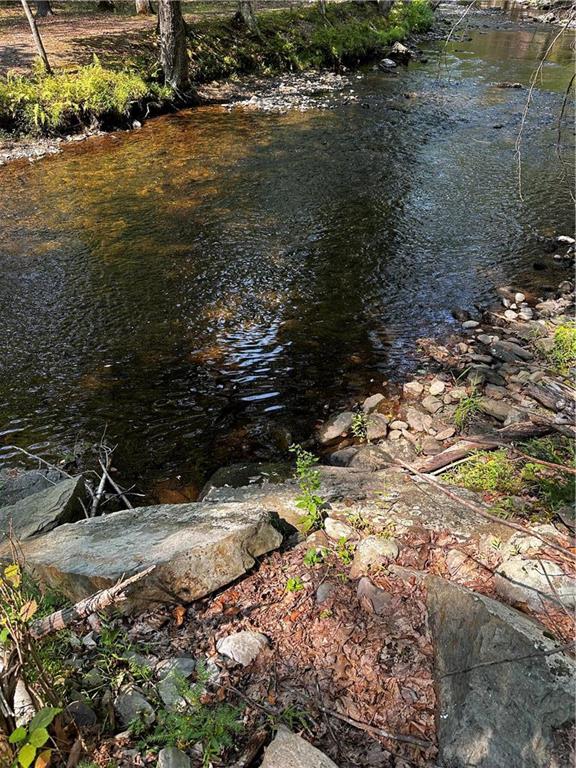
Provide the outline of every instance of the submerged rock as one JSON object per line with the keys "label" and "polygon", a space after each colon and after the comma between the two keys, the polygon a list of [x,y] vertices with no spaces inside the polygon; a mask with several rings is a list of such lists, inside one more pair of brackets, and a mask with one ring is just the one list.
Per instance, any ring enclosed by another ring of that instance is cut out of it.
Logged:
{"label": "submerged rock", "polygon": [[289,731],[285,726],[281,725],[278,729],[276,736],[266,749],[262,763],[260,768],[339,768],[336,764],[319,750],[314,747],[300,736]]}
{"label": "submerged rock", "polygon": [[10,555],[10,546],[7,540],[11,530],[15,539],[20,542],[52,529],[65,523],[75,521],[84,515],[80,502],[84,495],[84,481],[81,475],[73,478],[69,478],[38,492],[21,499],[13,504],[0,508],[0,557]]}
{"label": "submerged rock", "polygon": [[547,655],[557,646],[538,625],[514,609],[437,577],[427,577],[429,620],[435,642],[435,669],[438,699],[438,737],[441,763],[452,768],[495,768],[500,765],[510,768],[566,768],[570,765],[571,725],[574,719],[573,681],[576,666],[574,660],[561,653]]}

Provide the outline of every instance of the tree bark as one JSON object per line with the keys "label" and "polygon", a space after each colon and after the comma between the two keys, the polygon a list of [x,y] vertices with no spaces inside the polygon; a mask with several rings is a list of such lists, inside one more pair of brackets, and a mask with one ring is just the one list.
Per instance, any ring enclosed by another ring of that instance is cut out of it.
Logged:
{"label": "tree bark", "polygon": [[38,54],[43,62],[45,69],[48,74],[52,74],[52,72],[45,49],[38,31],[37,26],[28,2],[27,0],[20,0],[28,20],[37,50]]}
{"label": "tree bark", "polygon": [[36,7],[36,18],[41,18],[46,17],[49,15],[53,15],[53,10],[49,0],[37,0]]}
{"label": "tree bark", "polygon": [[238,0],[238,10],[236,16],[237,21],[253,32],[258,32],[258,25],[252,0]]}
{"label": "tree bark", "polygon": [[173,88],[177,94],[182,95],[188,92],[190,87],[187,47],[186,28],[182,14],[180,0],[159,0],[158,7],[158,22],[160,49],[160,61],[164,74],[165,83]]}
{"label": "tree bark", "polygon": [[140,15],[148,15],[153,12],[152,5],[150,0],[136,0],[136,13]]}

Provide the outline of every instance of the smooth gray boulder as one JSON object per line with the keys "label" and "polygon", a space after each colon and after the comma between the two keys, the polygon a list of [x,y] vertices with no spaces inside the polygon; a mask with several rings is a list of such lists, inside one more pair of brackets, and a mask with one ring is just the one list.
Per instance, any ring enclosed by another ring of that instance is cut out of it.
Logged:
{"label": "smooth gray boulder", "polygon": [[40,578],[75,601],[114,583],[123,576],[128,576],[154,565],[156,570],[136,584],[130,594],[130,607],[155,602],[189,602],[206,595],[238,578],[254,565],[255,558],[281,545],[282,537],[272,523],[272,516],[265,507],[253,502],[245,504],[231,504],[195,503],[152,506],[123,511],[61,527],[56,531],[23,543],[23,554],[27,564]]}
{"label": "smooth gray boulder", "polygon": [[304,739],[298,735],[294,734],[285,727],[280,726],[274,739],[266,749],[262,763],[260,768],[339,768],[334,762]]}
{"label": "smooth gray boulder", "polygon": [[118,694],[114,701],[114,708],[123,726],[127,728],[135,721],[140,721],[148,725],[153,723],[156,718],[154,708],[141,692],[133,686],[128,686]]}
{"label": "smooth gray boulder", "polygon": [[165,747],[158,753],[157,768],[191,768],[191,761],[185,753],[175,747]]}
{"label": "smooth gray boulder", "polygon": [[350,430],[352,426],[354,418],[354,413],[349,411],[335,415],[328,419],[318,430],[318,439],[321,444],[325,445],[345,436]]}
{"label": "smooth gray boulder", "polygon": [[566,768],[570,765],[571,737],[574,715],[574,675],[576,668],[574,660],[563,653],[549,653],[560,645],[550,638],[542,627],[514,609],[438,577],[427,577],[429,620],[435,644],[435,670],[438,705],[437,718],[440,762],[446,768]]}
{"label": "smooth gray boulder", "polygon": [[10,547],[8,537],[11,533],[17,541],[21,542],[44,532],[49,531],[58,526],[79,519],[83,514],[80,502],[84,496],[84,481],[81,475],[73,478],[68,478],[38,492],[21,499],[13,504],[0,508],[0,557],[4,553],[9,553]]}

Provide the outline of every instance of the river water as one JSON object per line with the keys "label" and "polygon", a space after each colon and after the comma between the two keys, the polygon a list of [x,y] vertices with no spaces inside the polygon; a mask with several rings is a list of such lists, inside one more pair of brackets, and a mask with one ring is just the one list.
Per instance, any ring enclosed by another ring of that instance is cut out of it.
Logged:
{"label": "river water", "polygon": [[76,441],[99,441],[105,427],[124,481],[134,481],[160,499],[167,487],[192,497],[205,474],[218,465],[266,454],[284,439],[304,437],[325,411],[406,376],[417,364],[414,352],[416,338],[446,332],[454,322],[449,310],[490,301],[495,287],[508,284],[540,290],[557,283],[563,274],[538,237],[571,232],[572,220],[569,135],[563,132],[558,160],[557,127],[564,92],[572,70],[569,36],[557,41],[541,73],[523,131],[523,196],[519,196],[515,148],[528,90],[496,88],[500,80],[526,84],[558,28],[495,20],[488,14],[459,29],[452,43],[423,43],[427,63],[414,63],[393,75],[365,68],[331,101],[332,108],[274,113],[210,106],[152,120],[140,130],[91,140],[33,164],[15,163],[0,170],[0,462],[14,463],[13,443],[51,459],[71,451]]}

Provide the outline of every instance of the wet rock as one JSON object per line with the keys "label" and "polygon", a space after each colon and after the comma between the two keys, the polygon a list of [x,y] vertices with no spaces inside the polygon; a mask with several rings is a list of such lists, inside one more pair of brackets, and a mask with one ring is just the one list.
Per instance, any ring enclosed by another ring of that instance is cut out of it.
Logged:
{"label": "wet rock", "polygon": [[445,382],[438,379],[436,379],[431,382],[429,389],[430,396],[437,396],[441,394],[445,391],[446,386]]}
{"label": "wet rock", "polygon": [[399,554],[399,547],[397,542],[393,539],[388,539],[376,536],[368,536],[360,541],[356,548],[350,571],[351,578],[356,578],[369,572],[372,567],[379,566],[388,561],[395,560]]}
{"label": "wet rock", "polygon": [[207,498],[213,489],[224,487],[241,487],[253,484],[278,483],[287,479],[293,474],[293,467],[287,462],[248,462],[219,468],[204,485],[200,493],[199,500]]}
{"label": "wet rock", "polygon": [[68,478],[56,484],[20,499],[13,504],[0,508],[0,555],[10,556],[10,545],[7,539],[11,530],[17,541],[22,541],[36,536],[43,532],[49,531],[65,523],[77,520],[84,516],[80,501],[84,500],[84,481],[81,475],[73,478]]}
{"label": "wet rock", "polygon": [[[437,716],[440,763],[453,768],[494,768],[499,765],[508,768],[546,768],[566,766],[570,763],[563,753],[569,754],[570,732],[565,729],[574,719],[572,682],[576,668],[574,661],[562,653],[545,655],[557,646],[538,625],[514,609],[437,577],[428,577],[428,611],[435,647],[435,672],[439,711]],[[499,663],[511,657],[523,658],[520,663]]]}
{"label": "wet rock", "polygon": [[396,62],[391,59],[387,58],[383,58],[378,64],[378,68],[383,70],[387,70],[396,68],[397,65]]}
{"label": "wet rock", "polygon": [[372,413],[378,409],[378,407],[385,399],[383,395],[377,393],[365,399],[362,408],[364,412],[369,414]]}
{"label": "wet rock", "polygon": [[347,540],[354,536],[354,529],[341,521],[330,517],[326,518],[324,526],[326,534],[330,539],[338,541],[342,539]]}
{"label": "wet rock", "polygon": [[156,764],[156,768],[191,768],[191,761],[185,753],[175,747],[164,747],[158,754],[158,759]]}
{"label": "wet rock", "polygon": [[417,399],[421,396],[424,391],[424,387],[422,383],[416,380],[414,381],[408,382],[403,385],[403,395],[405,399]]}
{"label": "wet rock", "polygon": [[370,612],[380,615],[385,615],[391,612],[394,601],[393,596],[387,592],[377,587],[366,577],[362,577],[359,582],[357,588],[357,596],[362,606]]}
{"label": "wet rock", "polygon": [[406,420],[413,431],[418,433],[426,431],[432,427],[432,416],[412,407],[408,407],[406,414]]}
{"label": "wet rock", "polygon": [[442,402],[435,397],[429,395],[422,400],[422,405],[429,413],[434,414],[438,412],[442,407]]}
{"label": "wet rock", "polygon": [[130,686],[120,692],[114,701],[114,708],[123,726],[127,728],[135,721],[139,721],[148,725],[153,723],[156,718],[154,708],[140,692],[134,687]]}
{"label": "wet rock", "polygon": [[130,575],[153,565],[155,569],[149,576],[138,582],[129,594],[128,609],[152,602],[176,601],[189,602],[210,593],[236,579],[253,566],[256,558],[280,545],[282,537],[274,526],[270,512],[255,501],[233,503],[211,502],[159,505],[118,512],[60,527],[56,530],[22,543],[24,557],[39,578],[69,597],[74,602],[114,583],[124,575]]}
{"label": "wet rock", "polygon": [[219,640],[216,645],[218,652],[222,655],[244,666],[249,666],[257,657],[262,651],[268,647],[268,639],[261,633],[246,631],[241,631]]}
{"label": "wet rock", "polygon": [[367,439],[370,441],[377,441],[385,438],[388,431],[388,418],[382,414],[374,413],[368,418],[367,429]]}
{"label": "wet rock", "polygon": [[408,47],[400,42],[396,42],[392,47],[389,53],[390,58],[398,62],[406,64],[412,57],[412,53]]}
{"label": "wet rock", "polygon": [[281,724],[274,739],[266,749],[260,768],[339,768],[334,762],[300,736],[293,733]]}
{"label": "wet rock", "polygon": [[509,558],[499,567],[495,576],[495,587],[498,594],[503,598],[513,604],[519,606],[525,605],[534,610],[542,612],[552,604],[559,600],[566,606],[570,608],[576,608],[576,582],[570,577],[564,574],[560,567],[555,563],[545,560],[527,560],[520,556]]}
{"label": "wet rock", "polygon": [[336,415],[332,417],[319,428],[318,433],[319,442],[323,445],[328,444],[346,435],[350,431],[354,417],[354,412],[347,411]]}

